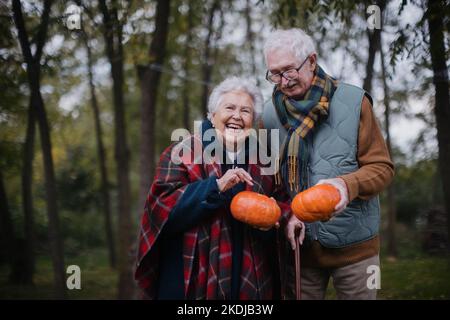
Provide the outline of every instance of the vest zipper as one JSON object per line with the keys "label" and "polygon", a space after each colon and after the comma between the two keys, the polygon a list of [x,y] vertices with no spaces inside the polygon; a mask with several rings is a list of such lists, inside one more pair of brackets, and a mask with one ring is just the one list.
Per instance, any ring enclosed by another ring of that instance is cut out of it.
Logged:
{"label": "vest zipper", "polygon": [[[317,229],[317,223],[315,222],[314,221],[311,225],[312,229],[311,227],[312,236],[314,240],[318,240]],[[310,165],[309,161],[310,159],[308,159],[307,170],[307,188],[310,188],[311,186],[310,173]],[[312,147],[311,149],[312,140],[311,135],[307,140],[306,142],[309,156],[311,159],[311,157]]]}
{"label": "vest zipper", "polygon": [[311,187],[310,176],[310,166],[311,165],[307,164],[307,188],[310,188]]}

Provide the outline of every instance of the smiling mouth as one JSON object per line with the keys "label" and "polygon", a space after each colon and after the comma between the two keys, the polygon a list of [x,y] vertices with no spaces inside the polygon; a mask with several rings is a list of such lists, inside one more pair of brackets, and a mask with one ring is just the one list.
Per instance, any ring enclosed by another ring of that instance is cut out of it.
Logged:
{"label": "smiling mouth", "polygon": [[226,124],[225,126],[227,131],[231,132],[232,133],[241,133],[243,130],[243,126],[236,124]]}

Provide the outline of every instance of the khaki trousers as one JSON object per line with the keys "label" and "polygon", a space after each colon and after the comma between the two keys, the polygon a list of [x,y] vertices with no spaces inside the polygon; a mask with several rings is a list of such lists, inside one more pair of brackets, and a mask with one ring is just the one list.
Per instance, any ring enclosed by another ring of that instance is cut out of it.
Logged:
{"label": "khaki trousers", "polygon": [[333,285],[336,291],[337,300],[376,300],[377,290],[374,285],[375,272],[379,272],[379,254],[368,259],[349,265],[339,268],[301,268],[301,298],[305,300],[324,300],[330,276],[333,280]]}

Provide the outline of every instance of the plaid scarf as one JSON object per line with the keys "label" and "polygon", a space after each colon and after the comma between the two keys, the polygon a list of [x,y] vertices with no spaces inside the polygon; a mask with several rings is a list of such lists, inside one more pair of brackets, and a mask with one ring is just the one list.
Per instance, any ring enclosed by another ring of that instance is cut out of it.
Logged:
{"label": "plaid scarf", "polygon": [[275,180],[277,184],[281,184],[281,178],[285,181],[288,189],[291,194],[295,194],[305,189],[307,185],[307,166],[309,159],[309,155],[307,145],[307,139],[309,139],[313,130],[317,126],[328,117],[329,102],[336,89],[337,81],[333,78],[325,73],[321,67],[317,64],[310,89],[306,92],[302,100],[295,100],[285,95],[275,87],[273,92],[272,99],[274,105],[281,123],[288,132],[287,136],[281,149],[281,154],[278,163],[278,173]]}
{"label": "plaid scarf", "polygon": [[[144,296],[151,299],[155,298],[159,264],[160,248],[158,239],[171,211],[180,199],[189,184],[216,175],[218,178],[222,176],[220,163],[200,164],[194,158],[194,144],[201,144],[200,151],[204,146],[199,137],[191,136],[181,142],[193,152],[187,154],[183,153],[181,164],[175,164],[171,158],[172,149],[179,143],[174,143],[163,152],[146,202],[141,224],[135,279],[144,292]],[[230,231],[230,212],[228,206],[220,209],[208,219],[184,233],[183,238],[183,266],[185,297],[189,299],[228,299],[231,295],[232,251]],[[262,245],[254,235],[252,226],[244,225],[243,258],[241,269],[241,283],[239,299],[272,299],[272,266],[268,264],[270,251]],[[281,226],[286,223],[290,213],[290,208],[287,202],[290,197],[280,188],[276,190],[272,176],[261,175],[260,166],[253,164],[248,164],[248,172],[253,178],[255,183],[253,187],[246,186],[246,189],[273,196],[283,202],[279,202],[282,212]]]}

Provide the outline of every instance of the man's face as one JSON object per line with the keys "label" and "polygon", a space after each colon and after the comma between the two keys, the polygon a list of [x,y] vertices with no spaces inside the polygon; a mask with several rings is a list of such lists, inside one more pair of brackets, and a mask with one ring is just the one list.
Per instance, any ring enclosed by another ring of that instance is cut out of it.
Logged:
{"label": "man's face", "polygon": [[[289,97],[298,99],[303,97],[310,87],[313,80],[316,61],[316,55],[312,54],[298,72],[298,76],[295,79],[291,80],[281,77],[281,83],[277,84],[278,89]],[[291,51],[287,51],[275,49],[276,50],[269,51],[267,55],[267,69],[273,74],[281,73],[287,70],[299,67],[303,61],[298,60]]]}

